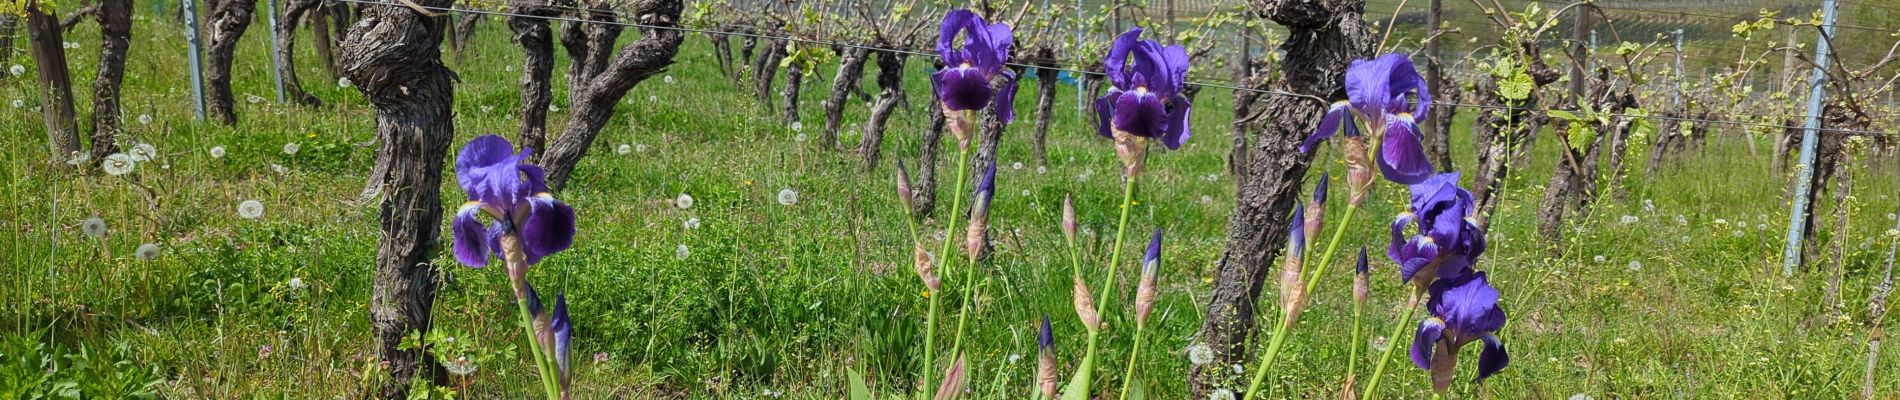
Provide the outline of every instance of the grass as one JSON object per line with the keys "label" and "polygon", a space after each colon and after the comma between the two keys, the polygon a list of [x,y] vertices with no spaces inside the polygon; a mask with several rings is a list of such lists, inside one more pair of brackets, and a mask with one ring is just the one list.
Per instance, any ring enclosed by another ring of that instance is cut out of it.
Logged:
{"label": "grass", "polygon": [[[305,87],[331,105],[316,110],[273,102],[266,30],[259,23],[239,48],[235,77],[240,123],[233,128],[192,121],[179,27],[141,8],[125,88],[130,142],[151,143],[163,154],[125,177],[69,175],[48,168],[33,73],[0,81],[0,95],[24,105],[0,108],[0,175],[5,177],[0,289],[0,387],[27,393],[83,392],[89,397],[116,397],[143,390],[168,398],[353,398],[379,377],[370,358],[366,303],[378,235],[376,205],[352,202],[373,159],[371,111],[353,89],[339,87],[299,48]],[[907,82],[914,104],[892,122],[881,169],[864,175],[852,156],[794,140],[795,132],[718,72],[704,38],[693,36],[671,71],[630,93],[561,197],[582,216],[575,248],[539,263],[530,274],[544,291],[565,291],[575,314],[578,398],[837,398],[848,367],[865,372],[876,390],[892,395],[911,385],[920,355],[923,289],[907,266],[909,243],[889,186],[894,159],[915,159],[927,90],[922,63],[914,62]],[[1766,137],[1752,153],[1732,131],[1644,182],[1638,169],[1621,186],[1628,200],[1606,199],[1568,228],[1561,258],[1543,250],[1532,221],[1556,151],[1545,139],[1531,165],[1510,181],[1484,267],[1501,290],[1512,321],[1502,333],[1513,354],[1513,366],[1484,385],[1456,385],[1459,396],[1506,398],[1622,398],[1847,397],[1858,390],[1867,328],[1858,321],[1889,245],[1895,177],[1890,168],[1858,167],[1843,295],[1850,320],[1829,318],[1820,302],[1826,274],[1807,272],[1783,279],[1777,272],[1787,211],[1778,196],[1788,177],[1770,171]],[[1109,142],[1094,135],[1068,90],[1059,96],[1046,173],[1029,158],[1028,115],[1005,136],[993,221],[998,253],[984,271],[969,338],[975,398],[1019,398],[1032,384],[1035,324],[1044,313],[1054,318],[1060,358],[1069,369],[1079,360],[1083,331],[1070,308],[1066,261],[1057,226],[1062,195],[1076,195],[1088,268],[1098,272],[1111,245],[1118,166]],[[1232,207],[1234,178],[1226,174],[1226,93],[1202,93],[1195,138],[1183,149],[1150,156],[1131,230],[1168,229],[1162,289],[1138,373],[1156,398],[1185,398],[1186,347],[1198,329]],[[444,251],[436,260],[446,273],[434,315],[443,335],[457,337],[480,370],[455,382],[468,398],[523,398],[537,390],[500,270],[462,268]],[[1350,311],[1347,268],[1332,268],[1266,384],[1271,398],[1317,398],[1338,390],[1349,347],[1375,343],[1346,343]],[[458,63],[456,148],[477,134],[514,132],[519,54],[502,24],[490,19]],[[1382,184],[1346,239],[1347,246],[1383,246],[1385,221],[1400,208],[1399,188]],[[1133,322],[1121,306],[1107,313],[1099,388],[1117,388]],[[1387,332],[1403,296],[1389,262],[1379,258],[1367,332]],[[1383,389],[1387,398],[1421,398],[1430,391],[1424,372],[1396,363]],[[73,75],[87,86],[96,61],[97,30],[82,26],[71,36]],[[816,137],[829,66],[805,83],[803,132]],[[109,233],[97,241],[80,233],[79,222],[95,215],[107,221]],[[266,206],[261,219],[236,219],[237,203],[255,198]],[[1468,137],[1460,133],[1454,148],[1460,168],[1471,165]],[[141,243],[158,243],[163,253],[149,262],[132,256]],[[451,183],[443,187],[445,207],[460,203],[461,191]],[[776,194],[786,187],[800,193],[795,205],[779,205]],[[864,103],[852,100],[847,125],[864,120]],[[1881,374],[1879,385],[1890,396],[1900,374]],[[683,192],[697,199],[689,210],[668,202]],[[1335,149],[1320,164],[1340,175]],[[88,116],[89,92],[81,87],[80,116]],[[1891,356],[1878,370],[1900,370]]]}

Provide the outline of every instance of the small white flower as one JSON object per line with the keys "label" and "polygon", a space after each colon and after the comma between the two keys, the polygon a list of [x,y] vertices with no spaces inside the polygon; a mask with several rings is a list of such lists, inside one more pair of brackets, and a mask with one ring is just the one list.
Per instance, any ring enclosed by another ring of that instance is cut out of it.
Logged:
{"label": "small white flower", "polygon": [[678,244],[676,248],[675,254],[675,258],[679,260],[685,260],[690,256],[690,252],[688,246],[684,244]]}
{"label": "small white flower", "polygon": [[282,175],[286,175],[290,173],[289,169],[283,165],[272,163],[269,167],[276,173]]}
{"label": "small white flower", "polygon": [[82,233],[91,238],[97,238],[102,236],[106,233],[107,227],[104,221],[98,217],[91,217],[84,220],[81,225],[81,229]]}
{"label": "small white flower", "polygon": [[101,164],[105,173],[114,176],[120,176],[131,172],[135,169],[137,162],[133,157],[124,153],[115,153],[106,157]]}
{"label": "small white flower", "polygon": [[336,86],[343,88],[349,88],[353,87],[353,83],[348,77],[342,77],[337,79]]}
{"label": "small white flower", "polygon": [[23,100],[17,98],[12,100],[11,100],[10,104],[12,108],[20,108],[24,106]]}
{"label": "small white flower", "polygon": [[1380,336],[1372,339],[1370,343],[1370,347],[1377,352],[1384,352],[1390,347],[1390,339],[1384,336]]}
{"label": "small white flower", "polygon": [[1742,230],[1738,229],[1733,232],[1734,237],[1743,237],[1746,233]]}
{"label": "small white flower", "polygon": [[74,166],[84,165],[90,163],[90,153],[78,151],[74,151],[69,155],[70,157],[66,162],[67,165]]}
{"label": "small white flower", "polygon": [[648,99],[649,102],[653,103],[657,103],[659,102],[659,98],[655,95],[649,95],[647,99]]}
{"label": "small white flower", "polygon": [[1645,199],[1643,202],[1643,208],[1645,212],[1650,212],[1652,213],[1657,209],[1651,199]]}
{"label": "small white flower", "polygon": [[1896,218],[1896,213],[1888,213],[1887,215],[1886,213],[1886,218],[1890,220],[1895,220]]}
{"label": "small white flower", "polygon": [[1627,266],[1628,270],[1632,271],[1632,272],[1641,270],[1642,266],[1641,262],[1636,260],[1631,260]]}
{"label": "small white flower", "polygon": [[1639,222],[1639,217],[1631,215],[1623,215],[1620,219],[1619,223],[1626,225],[1633,224]]}
{"label": "small white flower", "polygon": [[452,360],[444,358],[440,363],[448,373],[458,376],[467,376],[473,374],[479,369],[477,364],[465,356],[459,356]]}
{"label": "small white flower", "polygon": [[1012,353],[1007,356],[1007,363],[1012,365],[1017,363],[1021,359],[1021,354]]}
{"label": "small white flower", "polygon": [[1213,362],[1215,356],[1211,347],[1203,343],[1195,343],[1187,348],[1188,357],[1190,362],[1194,365],[1205,365]]}
{"label": "small white flower", "polygon": [[1768,225],[1764,223],[1762,223],[1757,225],[1757,229],[1760,230],[1766,231],[1768,229]]}
{"label": "small white flower", "polygon": [[666,75],[663,77],[663,81],[668,84],[673,84],[676,82],[675,78],[671,75]]}
{"label": "small white flower", "polygon": [[700,228],[701,224],[700,220],[696,217],[690,217],[683,222],[683,228],[690,230],[695,230]]}
{"label": "small white flower", "polygon": [[492,112],[494,107],[490,106],[484,105],[483,106],[479,106],[479,110],[484,114],[487,114]]}
{"label": "small white flower", "polygon": [[250,95],[246,94],[246,100],[248,103],[255,104],[260,103],[264,98],[254,95]]}
{"label": "small white flower", "polygon": [[802,133],[798,133],[795,137],[795,141],[800,143],[805,142],[808,138],[806,134]]}
{"label": "small white flower", "polygon": [[254,220],[262,217],[264,210],[262,203],[256,200],[245,200],[238,205],[237,210],[238,216],[245,219],[250,219]]}
{"label": "small white flower", "polygon": [[1675,221],[1681,226],[1688,226],[1688,221],[1685,216],[1679,214],[1675,217]]}
{"label": "small white flower", "polygon": [[646,151],[648,147],[644,144],[636,144],[635,147],[635,151],[638,152],[642,152],[642,153]]}
{"label": "small white flower", "polygon": [[141,114],[137,119],[138,123],[142,125],[149,125],[153,121],[153,117],[149,114]]}
{"label": "small white flower", "polygon": [[1213,198],[1209,195],[1204,195],[1202,196],[1201,197],[1201,202],[1208,204],[1212,204]]}
{"label": "small white flower", "polygon": [[548,107],[549,112],[558,112],[561,110],[560,109],[557,105],[551,104]]}
{"label": "small white flower", "polygon": [[1032,195],[1032,191],[1028,189],[1024,189],[1022,192],[1022,196],[1027,197],[1031,196]]}
{"label": "small white flower", "polygon": [[133,146],[127,153],[130,156],[137,162],[144,162],[152,160],[157,157],[157,151],[155,146],[144,143],[140,143]]}
{"label": "small white flower", "polygon": [[1235,374],[1241,374],[1245,372],[1245,367],[1240,364],[1234,364],[1230,366],[1232,370]]}
{"label": "small white flower", "polygon": [[11,75],[15,76],[19,76],[24,74],[26,70],[23,65],[15,64],[10,67],[9,71]]}
{"label": "small white flower", "polygon": [[620,155],[625,155],[630,154],[633,150],[631,145],[625,144],[620,144],[616,149],[616,153]]}
{"label": "small white flower", "polygon": [[681,209],[690,209],[694,204],[694,198],[688,194],[682,193],[674,199],[674,205]]}
{"label": "small white flower", "polygon": [[1729,222],[1725,219],[1723,218],[1719,218],[1713,221],[1713,223],[1717,225],[1725,225]]}
{"label": "small white flower", "polygon": [[1600,264],[1608,262],[1606,256],[1602,255],[1597,255],[1593,257],[1593,261],[1596,263]]}
{"label": "small white flower", "polygon": [[802,123],[803,122],[795,121],[790,124],[791,131],[798,132],[802,131],[803,126]]}
{"label": "small white flower", "polygon": [[225,157],[226,149],[222,146],[214,146],[209,150],[210,156],[216,159]]}
{"label": "small white flower", "polygon": [[302,290],[307,287],[303,280],[299,277],[291,277],[287,283],[287,287],[292,290]]}
{"label": "small white flower", "polygon": [[143,261],[151,261],[157,258],[160,254],[160,248],[157,244],[151,243],[146,243],[137,247],[134,254],[137,259]]}
{"label": "small white flower", "polygon": [[789,188],[783,188],[777,195],[777,201],[782,205],[790,206],[796,204],[799,199],[799,193]]}
{"label": "small white flower", "polygon": [[1045,174],[1049,171],[1048,170],[1045,166],[1038,166],[1036,170],[1038,174]]}
{"label": "small white flower", "polygon": [[1231,390],[1223,388],[1219,388],[1210,393],[1208,399],[1211,400],[1236,400],[1236,394]]}
{"label": "small white flower", "polygon": [[300,144],[295,142],[288,142],[283,146],[282,150],[284,154],[289,155],[293,155],[297,154],[300,150]]}
{"label": "small white flower", "polygon": [[777,398],[781,396],[782,392],[768,388],[762,390],[762,394],[767,397]]}
{"label": "small white flower", "polygon": [[68,49],[76,49],[80,48],[80,43],[68,41],[63,43],[63,48]]}
{"label": "small white flower", "polygon": [[1018,161],[1012,163],[1011,168],[1014,170],[1020,170],[1024,168],[1024,164],[1022,162]]}

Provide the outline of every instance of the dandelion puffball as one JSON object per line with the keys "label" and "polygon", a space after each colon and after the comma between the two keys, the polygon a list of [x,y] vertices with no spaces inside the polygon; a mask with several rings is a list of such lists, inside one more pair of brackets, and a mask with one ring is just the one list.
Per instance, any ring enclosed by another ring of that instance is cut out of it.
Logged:
{"label": "dandelion puffball", "polygon": [[685,260],[690,256],[690,252],[688,246],[684,244],[678,244],[676,248],[675,258],[679,260]]}
{"label": "dandelion puffball", "polygon": [[667,75],[663,77],[663,81],[668,84],[672,84],[676,82],[675,78],[671,75]]}
{"label": "dandelion puffball", "polygon": [[100,217],[92,217],[84,220],[81,225],[81,229],[82,233],[91,238],[97,238],[102,236],[106,233],[107,227],[105,222]]}
{"label": "dandelion puffball", "polygon": [[1024,164],[1022,162],[1018,161],[1019,162],[1013,162],[1011,166],[1012,170],[1020,170],[1024,168]]}
{"label": "dandelion puffball", "polygon": [[287,287],[293,290],[304,290],[307,286],[304,282],[300,277],[291,277],[287,283]]}
{"label": "dandelion puffball", "polygon": [[142,125],[149,125],[153,121],[153,117],[149,114],[141,114],[136,120]]}
{"label": "dandelion puffball", "polygon": [[795,204],[799,201],[799,196],[797,192],[789,188],[783,188],[777,195],[777,201],[782,205],[790,206]]}
{"label": "dandelion puffball", "polygon": [[647,148],[647,145],[643,144],[636,144],[634,150],[637,152],[645,152]]}
{"label": "dandelion puffball", "polygon": [[353,82],[346,77],[338,78],[337,82],[337,86],[344,88],[348,88],[353,87]]}
{"label": "dandelion puffball", "polygon": [[136,162],[145,162],[157,158],[157,151],[155,146],[144,143],[140,143],[133,146],[127,153]]}
{"label": "dandelion puffball", "polygon": [[131,156],[124,153],[115,153],[106,157],[101,164],[105,173],[112,176],[120,176],[131,172],[135,169],[137,161]]}
{"label": "dandelion puffball", "polygon": [[137,247],[134,254],[137,259],[143,261],[151,261],[157,258],[160,254],[160,248],[157,244],[151,243],[146,243]]}
{"label": "dandelion puffball", "polygon": [[216,159],[220,159],[224,157],[226,152],[225,148],[222,146],[214,146],[209,151],[210,156]]}
{"label": "dandelion puffball", "polygon": [[694,198],[688,194],[683,193],[674,199],[674,205],[680,209],[690,209],[694,203]]}
{"label": "dandelion puffball", "polygon": [[625,155],[629,154],[633,151],[632,146],[625,144],[620,144],[616,149],[616,153],[620,155]]}
{"label": "dandelion puffball", "polygon": [[254,220],[262,217],[264,210],[264,206],[258,200],[245,200],[238,205],[237,212],[239,217],[246,219],[250,219]]}
{"label": "dandelion puffball", "polygon": [[19,76],[25,74],[25,69],[23,65],[15,64],[10,67],[9,72],[14,76]]}
{"label": "dandelion puffball", "polygon": [[795,132],[803,131],[802,130],[803,127],[802,122],[795,121],[790,124],[791,130]]}
{"label": "dandelion puffball", "polygon": [[1215,356],[1212,349],[1207,344],[1197,343],[1188,347],[1187,351],[1190,362],[1194,365],[1205,365],[1213,362]]}
{"label": "dandelion puffball", "polygon": [[701,224],[700,220],[696,217],[690,217],[683,222],[683,227],[689,230],[695,230],[700,228]]}
{"label": "dandelion puffball", "polygon": [[300,150],[300,144],[295,142],[288,142],[283,146],[282,150],[284,154],[289,155],[296,155]]}
{"label": "dandelion puffball", "polygon": [[795,136],[795,141],[800,142],[805,142],[808,138],[806,134],[802,133],[800,133]]}

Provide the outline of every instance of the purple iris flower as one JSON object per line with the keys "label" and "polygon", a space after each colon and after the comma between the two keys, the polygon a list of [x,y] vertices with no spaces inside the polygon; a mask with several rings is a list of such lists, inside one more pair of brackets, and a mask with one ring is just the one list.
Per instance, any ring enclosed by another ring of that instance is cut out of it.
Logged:
{"label": "purple iris flower", "polygon": [[569,355],[571,347],[572,324],[569,316],[564,294],[559,294],[553,309],[550,323],[553,345],[550,351],[554,358],[562,390],[565,394],[570,386],[571,378]]}
{"label": "purple iris flower", "polygon": [[[518,234],[528,263],[533,264],[543,257],[566,249],[571,245],[575,234],[575,214],[572,208],[554,199],[549,193],[541,167],[522,163],[531,155],[532,149],[522,149],[518,154],[506,139],[493,135],[486,135],[469,142],[458,154],[455,166],[458,184],[467,192],[469,200],[459,208],[452,223],[453,245],[457,261],[474,268],[484,267],[492,254],[500,256],[500,237],[506,234]],[[485,227],[478,217],[487,214],[493,221]]]}
{"label": "purple iris flower", "polygon": [[1351,63],[1345,75],[1348,99],[1332,103],[1319,127],[1300,147],[1301,152],[1309,152],[1318,143],[1332,136],[1343,128],[1348,138],[1360,135],[1354,120],[1356,114],[1374,133],[1380,144],[1376,163],[1384,177],[1396,183],[1409,185],[1421,182],[1430,176],[1434,169],[1423,149],[1420,139],[1421,132],[1416,121],[1425,117],[1431,105],[1431,96],[1424,79],[1416,70],[1408,55],[1395,53],[1368,60],[1356,60]]}
{"label": "purple iris flower", "polygon": [[1157,228],[1154,233],[1144,255],[1143,264],[1143,269],[1151,268],[1159,264],[1161,255],[1163,230]]}
{"label": "purple iris flower", "polygon": [[[1451,278],[1465,274],[1486,249],[1485,233],[1469,216],[1475,208],[1475,201],[1469,192],[1457,186],[1459,175],[1455,172],[1435,175],[1410,187],[1411,199],[1409,211],[1399,215],[1391,225],[1391,239],[1388,249],[1388,256],[1401,267],[1401,277],[1408,282],[1427,266],[1436,266],[1435,278]],[[1417,234],[1406,236],[1406,227],[1417,227]]]}
{"label": "purple iris flower", "polygon": [[982,175],[978,177],[974,191],[975,196],[977,197],[976,202],[986,208],[992,198],[994,193],[996,170],[996,162],[991,162],[984,171]]}
{"label": "purple iris flower", "polygon": [[1435,386],[1442,391],[1449,383],[1460,347],[1475,341],[1481,341],[1484,347],[1479,357],[1477,383],[1507,367],[1509,356],[1503,344],[1494,334],[1506,324],[1506,313],[1498,306],[1499,292],[1489,284],[1485,272],[1477,272],[1461,277],[1436,281],[1429,287],[1430,299],[1427,304],[1432,316],[1420,322],[1409,354],[1417,366],[1433,371]]}
{"label": "purple iris flower", "polygon": [[[1006,67],[1013,43],[1012,28],[1002,23],[988,23],[971,11],[958,8],[948,13],[942,21],[936,47],[944,67],[932,75],[932,82],[937,96],[946,111],[978,110],[993,104],[998,115],[1005,123],[1013,121],[1013,99],[1016,91],[1015,74]],[[1009,83],[999,90],[991,86],[992,78],[1000,75],[1008,78]],[[957,47],[955,41],[960,35],[964,38],[962,47]]]}
{"label": "purple iris flower", "polygon": [[1189,68],[1189,59],[1184,47],[1179,45],[1163,46],[1152,40],[1138,40],[1143,29],[1136,27],[1120,35],[1114,42],[1104,63],[1106,74],[1113,86],[1105,95],[1097,99],[1095,106],[1099,117],[1098,134],[1113,139],[1118,131],[1134,136],[1158,140],[1171,149],[1178,149],[1191,135],[1189,124],[1191,105],[1182,93]]}

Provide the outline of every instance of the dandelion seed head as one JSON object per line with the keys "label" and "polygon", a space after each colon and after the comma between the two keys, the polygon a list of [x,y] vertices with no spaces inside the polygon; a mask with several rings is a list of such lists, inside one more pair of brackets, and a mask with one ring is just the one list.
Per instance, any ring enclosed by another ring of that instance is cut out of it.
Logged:
{"label": "dandelion seed head", "polygon": [[1633,260],[1627,264],[1627,269],[1633,272],[1636,271],[1640,271],[1642,267],[1641,261]]}
{"label": "dandelion seed head", "polygon": [[683,193],[674,198],[674,205],[680,209],[690,209],[694,204],[694,198],[688,194]]}
{"label": "dandelion seed head", "polygon": [[101,164],[105,173],[112,176],[119,176],[127,174],[133,171],[136,167],[137,161],[131,156],[124,153],[115,153],[106,157]]}
{"label": "dandelion seed head", "polygon": [[303,280],[299,277],[293,277],[288,280],[286,286],[290,289],[299,291],[305,289],[307,286]]}
{"label": "dandelion seed head", "polygon": [[659,98],[655,95],[649,95],[647,99],[649,102],[653,103],[657,103],[659,102]]}
{"label": "dandelion seed head", "polygon": [[149,125],[153,121],[153,117],[149,114],[142,114],[137,117],[138,124],[139,123],[142,125]]}
{"label": "dandelion seed head", "polygon": [[675,258],[679,260],[686,260],[690,255],[690,251],[687,245],[683,244],[676,245]]}
{"label": "dandelion seed head", "polygon": [[1024,168],[1024,164],[1022,162],[1018,161],[1017,162],[1013,162],[1011,165],[1012,170],[1021,170]]}
{"label": "dandelion seed head", "polygon": [[1213,202],[1213,198],[1209,195],[1205,195],[1201,196],[1201,202],[1208,204],[1210,204]]}
{"label": "dandelion seed head", "polygon": [[782,188],[777,195],[777,201],[782,205],[790,206],[796,204],[799,199],[799,193],[790,188]]}
{"label": "dandelion seed head", "polygon": [[237,210],[238,216],[245,219],[249,219],[253,220],[261,218],[264,212],[264,206],[259,200],[245,200],[238,205]]}
{"label": "dandelion seed head", "polygon": [[1245,372],[1245,367],[1241,364],[1234,364],[1230,366],[1232,370],[1235,374],[1240,374]]}
{"label": "dandelion seed head", "polygon": [[284,154],[289,155],[296,155],[300,150],[300,144],[296,142],[288,142],[283,146],[282,150]]}
{"label": "dandelion seed head", "polygon": [[636,152],[644,152],[647,150],[648,146],[644,144],[637,144],[634,146]]}
{"label": "dandelion seed head", "polygon": [[75,151],[69,154],[69,158],[65,163],[71,166],[77,166],[87,164],[90,162],[90,154],[85,152]]}
{"label": "dandelion seed head", "polygon": [[1211,347],[1203,343],[1196,343],[1187,347],[1187,354],[1190,362],[1194,365],[1205,365],[1213,362],[1215,356]]}
{"label": "dandelion seed head", "polygon": [[1628,225],[1633,224],[1639,222],[1639,217],[1632,215],[1624,215],[1619,219],[1620,224],[1624,225]]}
{"label": "dandelion seed head", "polygon": [[24,74],[26,70],[23,65],[17,64],[13,64],[9,69],[10,74],[14,76],[19,76]]}
{"label": "dandelion seed head", "polygon": [[631,145],[625,144],[620,144],[616,149],[616,153],[620,155],[625,155],[630,154],[633,150]]}
{"label": "dandelion seed head", "polygon": [[671,75],[666,75],[663,77],[663,81],[668,84],[672,84],[676,82],[675,78]]}
{"label": "dandelion seed head", "polygon": [[158,153],[154,145],[144,143],[140,143],[133,146],[127,153],[135,162],[144,162],[152,160],[156,158]]}
{"label": "dandelion seed head", "polygon": [[22,99],[15,98],[11,100],[10,104],[12,108],[21,108],[25,105]]}
{"label": "dandelion seed head", "polygon": [[210,156],[216,159],[222,158],[225,156],[226,152],[225,148],[222,146],[216,146],[209,149]]}
{"label": "dandelion seed head", "polygon": [[350,79],[346,77],[338,78],[336,83],[338,87],[345,88],[349,88],[353,87],[353,83]]}
{"label": "dandelion seed head", "polygon": [[690,230],[695,230],[701,227],[701,221],[696,217],[690,217],[683,222],[683,228]]}
{"label": "dandelion seed head", "polygon": [[1679,226],[1688,226],[1688,221],[1685,216],[1679,214],[1675,216],[1675,220]]}
{"label": "dandelion seed head", "polygon": [[137,247],[134,253],[136,258],[141,261],[151,261],[156,259],[160,254],[160,248],[157,244],[151,243],[145,243]]}
{"label": "dandelion seed head", "polygon": [[802,122],[798,121],[795,121],[790,124],[790,129],[795,132],[801,132],[803,127]]}
{"label": "dandelion seed head", "polygon": [[1022,192],[1022,196],[1027,197],[1031,196],[1032,195],[1032,191],[1028,189],[1024,189]]}
{"label": "dandelion seed head", "polygon": [[274,173],[281,175],[286,175],[290,173],[289,169],[282,165],[273,163],[269,165]]}
{"label": "dandelion seed head", "polygon": [[477,364],[465,356],[459,356],[452,360],[443,360],[441,364],[447,372],[453,375],[460,376],[467,376],[473,374],[479,369]]}
{"label": "dandelion seed head", "polygon": [[1593,257],[1593,262],[1600,264],[1607,262],[1607,257],[1603,255],[1597,255]]}
{"label": "dandelion seed head", "polygon": [[1223,388],[1219,388],[1209,393],[1208,400],[1236,400],[1236,394],[1231,390]]}
{"label": "dandelion seed head", "polygon": [[1038,174],[1045,174],[1049,171],[1048,170],[1046,166],[1038,166],[1036,170]]}
{"label": "dandelion seed head", "polygon": [[1021,354],[1013,353],[1008,355],[1006,359],[1008,364],[1014,365],[1022,358]]}
{"label": "dandelion seed head", "polygon": [[261,102],[264,98],[254,95],[250,95],[246,94],[246,101],[251,104],[256,104]]}
{"label": "dandelion seed head", "polygon": [[100,217],[91,217],[82,221],[81,228],[82,233],[87,236],[93,238],[98,238],[104,235],[107,229],[106,223]]}
{"label": "dandelion seed head", "polygon": [[798,133],[794,138],[796,142],[805,142],[808,138],[806,134],[802,133]]}

